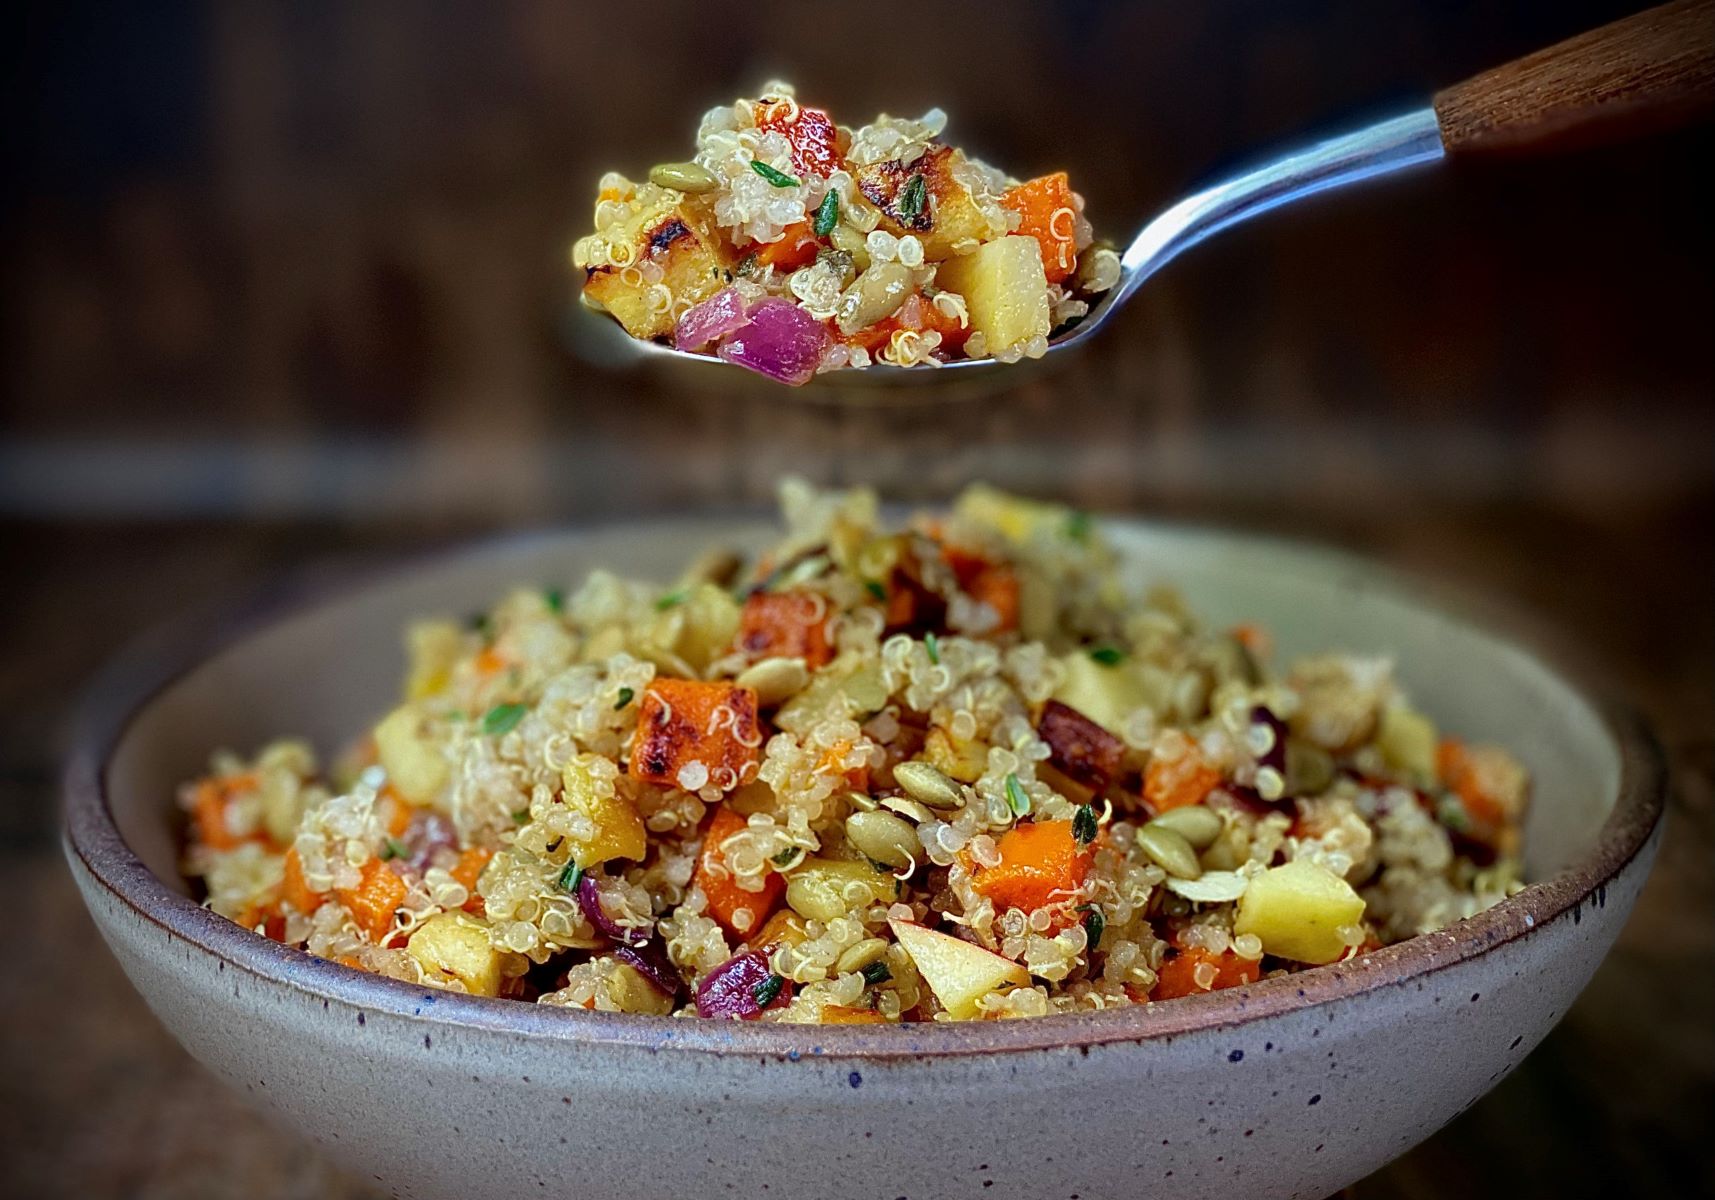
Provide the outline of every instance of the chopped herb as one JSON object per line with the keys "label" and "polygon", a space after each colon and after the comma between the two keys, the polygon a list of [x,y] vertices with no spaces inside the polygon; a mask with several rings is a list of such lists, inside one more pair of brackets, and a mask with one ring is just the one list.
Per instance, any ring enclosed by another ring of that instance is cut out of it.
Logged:
{"label": "chopped herb", "polygon": [[1092,905],[1088,907],[1084,918],[1083,925],[1086,933],[1087,951],[1093,951],[1098,948],[1105,929],[1105,920],[1100,910]]}
{"label": "chopped herb", "polygon": [[634,689],[622,686],[618,692],[616,702],[614,706],[614,711],[618,711],[624,709],[633,699],[635,695]]}
{"label": "chopped herb", "polygon": [[866,858],[873,870],[878,874],[891,874],[893,869],[886,864],[872,858]]}
{"label": "chopped herb", "polygon": [[803,852],[800,847],[791,846],[771,857],[771,861],[777,866],[784,867],[793,863]]}
{"label": "chopped herb", "polygon": [[462,710],[455,709],[449,711],[444,714],[445,719],[451,722],[462,722],[468,719],[466,713]]}
{"label": "chopped herb", "polygon": [[403,844],[392,838],[386,838],[379,856],[382,861],[386,861],[396,858],[402,858],[406,856],[407,850]]}
{"label": "chopped herb", "polygon": [[861,975],[867,985],[874,986],[892,979],[891,971],[885,962],[878,960],[867,965],[861,969]]}
{"label": "chopped herb", "polygon": [[817,237],[827,237],[837,225],[839,214],[839,198],[837,192],[830,189],[824,199],[815,211],[813,225],[813,231]]}
{"label": "chopped herb", "polygon": [[578,887],[584,875],[584,869],[580,866],[573,862],[567,864],[560,874],[557,881],[559,888],[566,892],[574,892]]}
{"label": "chopped herb", "polygon": [[915,173],[907,182],[902,192],[898,207],[899,216],[903,219],[911,219],[917,217],[924,211],[927,200],[927,181],[921,173]]}
{"label": "chopped herb", "polygon": [[658,611],[666,611],[683,603],[687,597],[686,589],[676,589],[663,595],[656,600],[654,608]]}
{"label": "chopped herb", "polygon": [[865,582],[865,586],[869,593],[878,600],[885,602],[888,597],[887,590],[883,584],[874,580],[869,580]]}
{"label": "chopped herb", "polygon": [[564,603],[564,595],[562,589],[556,588],[549,588],[544,591],[543,598],[546,605],[551,612],[558,614],[563,613]]}
{"label": "chopped herb", "polygon": [[1122,662],[1126,656],[1124,652],[1116,646],[1105,645],[1089,649],[1089,657],[1098,663],[1107,666],[1115,666]]}
{"label": "chopped herb", "polygon": [[765,1008],[779,996],[785,984],[784,978],[776,973],[772,973],[766,978],[757,984],[753,990],[753,996],[759,1007]]}
{"label": "chopped herb", "polygon": [[1068,514],[1065,523],[1065,534],[1074,541],[1087,542],[1093,529],[1093,522],[1089,513],[1075,510]]}
{"label": "chopped herb", "polygon": [[1086,804],[1077,806],[1072,821],[1072,831],[1077,841],[1086,845],[1094,841],[1100,831],[1093,806]]}
{"label": "chopped herb", "polygon": [[1015,817],[1023,817],[1031,811],[1031,801],[1015,773],[1009,773],[1005,778],[1005,792],[1008,805]]}
{"label": "chopped herb", "polygon": [[793,187],[798,185],[800,181],[794,177],[784,174],[771,166],[759,160],[751,160],[751,168],[774,187],[781,188]]}
{"label": "chopped herb", "polygon": [[512,730],[519,722],[527,710],[526,705],[519,703],[510,703],[493,706],[483,717],[483,733],[493,736],[500,736]]}
{"label": "chopped herb", "polygon": [[480,634],[485,638],[489,637],[492,632],[492,625],[490,616],[484,612],[478,612],[468,617],[466,623],[469,629]]}
{"label": "chopped herb", "polygon": [[528,808],[525,809],[514,810],[511,814],[513,821],[520,824],[527,822],[531,816]]}
{"label": "chopped herb", "polygon": [[927,632],[924,641],[928,655],[932,664],[939,665],[941,660],[939,642],[937,636],[932,632]]}
{"label": "chopped herb", "polygon": [[1468,814],[1460,798],[1450,793],[1442,797],[1437,807],[1437,816],[1441,824],[1456,832],[1463,832],[1469,829],[1470,825]]}

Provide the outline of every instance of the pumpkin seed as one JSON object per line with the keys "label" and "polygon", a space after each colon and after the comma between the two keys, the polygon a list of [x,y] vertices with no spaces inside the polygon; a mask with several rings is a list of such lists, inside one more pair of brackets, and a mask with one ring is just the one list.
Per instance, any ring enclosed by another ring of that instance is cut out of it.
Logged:
{"label": "pumpkin seed", "polygon": [[1238,900],[1248,889],[1249,878],[1236,871],[1207,871],[1198,879],[1169,878],[1165,884],[1167,889],[1182,897],[1195,903],[1224,903]]}
{"label": "pumpkin seed", "polygon": [[693,162],[660,163],[650,169],[649,180],[658,186],[675,189],[687,193],[701,193],[715,190],[719,184],[717,177],[707,169]]}
{"label": "pumpkin seed", "polygon": [[912,824],[891,813],[879,811],[857,812],[848,817],[845,826],[846,836],[853,846],[872,860],[895,870],[901,870],[912,864],[922,847]]}
{"label": "pumpkin seed", "polygon": [[1137,841],[1149,858],[1170,874],[1185,879],[1197,879],[1202,875],[1202,869],[1192,844],[1180,833],[1152,822],[1144,826],[1137,835]]}
{"label": "pumpkin seed", "polygon": [[959,785],[943,772],[929,763],[914,760],[897,764],[893,770],[895,782],[911,797],[934,809],[955,809],[963,806],[963,792]]}
{"label": "pumpkin seed", "polygon": [[1200,805],[1175,808],[1167,810],[1147,824],[1172,831],[1181,835],[1197,850],[1202,850],[1212,844],[1223,830],[1223,822],[1218,813]]}
{"label": "pumpkin seed", "polygon": [[755,690],[760,704],[767,706],[779,704],[805,687],[809,682],[810,674],[802,658],[773,657],[760,660],[739,674],[734,681],[737,685]]}
{"label": "pumpkin seed", "polygon": [[855,282],[842,293],[835,311],[835,320],[840,332],[850,335],[863,330],[892,315],[912,292],[915,282],[911,270],[896,262],[874,264],[860,275]]}
{"label": "pumpkin seed", "polygon": [[878,801],[881,807],[898,814],[919,825],[925,822],[935,819],[934,813],[925,805],[905,797],[887,797]]}
{"label": "pumpkin seed", "polygon": [[1333,781],[1335,772],[1334,760],[1326,750],[1298,738],[1288,738],[1285,752],[1285,781],[1286,795],[1316,795],[1327,789]]}
{"label": "pumpkin seed", "polygon": [[864,234],[843,223],[836,226],[830,235],[830,240],[835,249],[849,255],[854,266],[859,271],[866,270],[870,264],[870,258]]}
{"label": "pumpkin seed", "polygon": [[865,812],[876,810],[882,802],[864,792],[852,791],[847,793],[846,798],[847,804],[852,810]]}
{"label": "pumpkin seed", "polygon": [[841,953],[835,964],[837,973],[846,973],[860,971],[885,957],[889,944],[881,938],[867,938],[854,944]]}

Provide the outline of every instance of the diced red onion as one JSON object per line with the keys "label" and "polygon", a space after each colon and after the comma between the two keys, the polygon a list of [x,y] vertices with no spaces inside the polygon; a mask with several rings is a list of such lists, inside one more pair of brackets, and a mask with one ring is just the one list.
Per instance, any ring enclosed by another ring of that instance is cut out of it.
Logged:
{"label": "diced red onion", "polygon": [[613,950],[614,957],[632,967],[664,994],[676,998],[683,990],[684,980],[668,955],[664,944],[659,937],[652,937],[640,946],[620,945]]}
{"label": "diced red onion", "polygon": [[405,862],[419,875],[433,865],[438,852],[442,850],[456,850],[458,842],[457,830],[448,818],[434,810],[418,808],[414,811],[400,841],[405,849]]}
{"label": "diced red onion", "polygon": [[792,386],[802,385],[813,377],[830,339],[827,327],[804,309],[784,298],[767,298],[750,309],[748,325],[726,337],[716,351],[722,359]]}
{"label": "diced red onion", "polygon": [[758,1002],[757,992],[773,975],[766,956],[759,951],[747,951],[730,959],[713,970],[699,983],[696,993],[696,1003],[699,1016],[754,1019],[767,1007],[780,1007],[790,1000],[792,992],[791,982],[783,979],[777,994],[764,1006]]}
{"label": "diced red onion", "polygon": [[602,905],[596,876],[586,872],[578,884],[576,895],[581,911],[598,932],[621,945],[634,947],[644,944],[649,939],[651,931],[643,928],[623,925],[608,915]]}
{"label": "diced red onion", "polygon": [[1273,736],[1271,748],[1257,759],[1257,765],[1274,769],[1284,777],[1286,770],[1286,747],[1289,730],[1285,722],[1265,706],[1257,705],[1251,710],[1250,719],[1253,724],[1263,725],[1270,729]]}
{"label": "diced red onion", "polygon": [[674,336],[675,348],[682,351],[700,350],[724,336],[744,327],[748,321],[745,299],[737,289],[728,286],[688,310],[678,321]]}

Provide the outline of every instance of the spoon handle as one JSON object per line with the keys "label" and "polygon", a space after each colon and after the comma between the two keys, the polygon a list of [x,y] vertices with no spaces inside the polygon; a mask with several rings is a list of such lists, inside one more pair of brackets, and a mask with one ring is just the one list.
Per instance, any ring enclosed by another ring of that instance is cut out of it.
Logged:
{"label": "spoon handle", "polygon": [[1633,132],[1640,126],[1666,126],[1715,107],[1715,1],[1679,0],[1626,18],[1480,74],[1436,93],[1433,103],[1448,154],[1557,148],[1564,144],[1583,144]]}

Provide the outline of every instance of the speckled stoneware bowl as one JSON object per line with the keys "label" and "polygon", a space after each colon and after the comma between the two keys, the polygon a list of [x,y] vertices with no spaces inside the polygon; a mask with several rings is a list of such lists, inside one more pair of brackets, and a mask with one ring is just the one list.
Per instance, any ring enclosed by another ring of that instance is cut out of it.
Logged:
{"label": "speckled stoneware bowl", "polygon": [[1536,656],[1429,603],[1422,585],[1327,550],[1218,533],[1116,521],[1111,531],[1133,578],[1174,580],[1212,623],[1261,619],[1284,655],[1332,647],[1393,654],[1415,698],[1448,729],[1508,744],[1536,777],[1527,838],[1531,888],[1476,919],[1350,962],[1156,1006],[1017,1022],[814,1028],[585,1013],[435,992],[359,973],[276,945],[196,907],[175,873],[174,789],[218,744],[249,748],[289,730],[332,748],[390,702],[401,669],[400,626],[412,614],[469,612],[515,581],[574,582],[596,565],[665,580],[710,540],[760,546],[771,531],[761,520],[696,519],[523,537],[440,557],[342,594],[299,589],[221,626],[207,622],[116,669],[94,698],[66,777],[70,865],[101,931],[150,1007],[194,1055],[247,1098],[397,1196],[457,1198],[758,1196],[868,1198],[1324,1197],[1422,1140],[1510,1072],[1568,1009],[1614,940],[1642,885],[1658,844],[1664,781],[1657,749],[1634,721],[1588,699]]}

